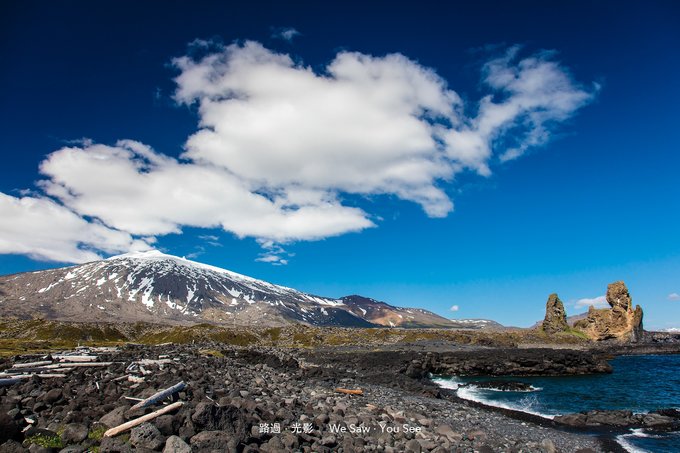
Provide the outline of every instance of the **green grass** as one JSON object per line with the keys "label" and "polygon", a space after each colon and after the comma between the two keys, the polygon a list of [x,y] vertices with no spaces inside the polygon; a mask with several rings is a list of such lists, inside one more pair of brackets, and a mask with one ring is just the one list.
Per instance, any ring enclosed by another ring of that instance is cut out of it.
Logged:
{"label": "green grass", "polygon": [[104,425],[99,425],[94,427],[89,431],[88,435],[88,439],[94,440],[95,441],[100,442],[103,437],[103,436],[107,429]]}
{"label": "green grass", "polygon": [[586,333],[585,333],[580,330],[573,328],[570,327],[569,329],[564,332],[566,333],[585,340],[589,340],[589,338]]}
{"label": "green grass", "polygon": [[223,353],[221,351],[213,349],[202,349],[198,351],[198,352],[203,355],[210,356],[218,358],[223,358],[225,357]]}
{"label": "green grass", "polygon": [[25,443],[29,445],[33,444],[41,446],[47,448],[63,448],[64,446],[61,438],[57,435],[53,436],[48,436],[40,434],[26,438]]}
{"label": "green grass", "polygon": [[[406,344],[427,341],[442,341],[454,344],[469,344],[502,347],[514,347],[520,344],[581,344],[589,341],[587,336],[579,330],[571,328],[567,331],[552,336],[539,329],[523,329],[499,331],[444,329],[358,328],[326,328],[297,325],[271,328],[241,327],[230,327],[205,323],[189,326],[172,326],[142,323],[115,324],[63,322],[43,320],[0,319],[0,356],[50,352],[54,350],[71,349],[76,346],[113,346],[135,343],[151,345],[164,343],[191,344],[214,343],[239,346],[262,345],[299,348],[313,348],[326,345],[333,346],[353,346],[379,347],[386,344]],[[208,346],[205,349],[219,351],[220,347]]]}

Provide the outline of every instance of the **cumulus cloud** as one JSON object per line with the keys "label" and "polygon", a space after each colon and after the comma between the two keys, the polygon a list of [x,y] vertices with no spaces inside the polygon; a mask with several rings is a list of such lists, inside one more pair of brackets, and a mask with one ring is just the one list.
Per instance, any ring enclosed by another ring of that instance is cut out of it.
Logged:
{"label": "cumulus cloud", "polygon": [[598,297],[592,298],[586,298],[580,299],[575,302],[575,307],[580,308],[592,306],[596,308],[609,308],[609,305],[606,300],[606,296],[603,295]]}
{"label": "cumulus cloud", "polygon": [[290,27],[286,27],[282,28],[277,28],[273,30],[272,37],[276,39],[281,39],[288,42],[292,42],[292,41],[296,36],[300,35],[300,32],[294,28]]}
{"label": "cumulus cloud", "polygon": [[121,140],[115,146],[95,145],[81,148],[67,147],[53,153],[41,164],[40,171],[49,178],[41,182],[43,190],[82,215],[98,218],[109,226],[135,235],[150,236],[181,232],[181,226],[220,227],[241,237],[250,236],[284,242],[291,240],[313,240],[374,226],[361,209],[343,206],[331,195],[308,202],[297,202],[293,206],[288,198],[277,195],[269,197],[258,193],[259,188],[235,176],[226,169],[214,166],[182,162],[156,152],[143,144],[129,140]]}
{"label": "cumulus cloud", "polygon": [[122,140],[111,146],[84,139],[51,153],[40,165],[42,191],[58,203],[51,202],[87,225],[115,233],[114,244],[71,242],[72,252],[88,246],[105,252],[125,242],[120,236],[142,238],[181,232],[183,226],[220,228],[239,237],[254,237],[264,249],[258,260],[285,265],[288,255],[280,245],[301,240],[315,240],[376,227],[371,214],[348,203],[352,196],[388,195],[419,204],[429,217],[446,217],[454,208],[446,190],[457,174],[466,170],[489,176],[492,164],[518,157],[531,147],[545,144],[557,123],[564,121],[592,99],[594,92],[579,85],[551,53],[544,52],[521,58],[518,46],[483,65],[483,82],[489,94],[470,106],[436,72],[400,54],[373,56],[355,52],[339,52],[325,68],[314,69],[252,41],[229,45],[203,41],[192,43],[190,54],[173,60],[177,70],[175,100],[180,104],[197,106],[200,128],[185,142],[185,152],[176,159],[133,140]]}
{"label": "cumulus cloud", "polygon": [[515,132],[514,148],[499,150],[501,158],[517,157],[529,147],[546,143],[553,123],[567,118],[592,98],[593,94],[581,88],[559,64],[549,59],[553,55],[542,53],[516,62],[519,49],[513,48],[501,58],[493,59],[484,66],[484,82],[493,93],[481,99],[476,117],[465,117],[462,100],[433,69],[424,67],[400,54],[375,57],[355,52],[340,52],[321,73],[296,63],[290,56],[274,52],[255,42],[226,46],[222,51],[197,59],[187,56],[173,60],[181,72],[177,79],[177,102],[199,105],[201,129],[187,140],[184,158],[221,167],[246,180],[294,200],[298,197],[320,197],[333,192],[360,194],[388,194],[420,204],[430,217],[445,217],[454,205],[441,186],[463,170],[469,168],[487,176],[495,142]]}
{"label": "cumulus cloud", "polygon": [[132,238],[130,234],[107,227],[98,222],[89,222],[70,210],[46,198],[25,197],[19,198],[0,193],[0,254],[23,254],[39,260],[66,262],[86,262],[102,258],[97,251],[102,251],[110,254],[135,250],[148,250],[149,246],[146,242]]}
{"label": "cumulus cloud", "polygon": [[454,312],[455,312],[459,311],[459,307],[458,305],[454,305],[450,307],[450,310]]}
{"label": "cumulus cloud", "polygon": [[676,293],[672,293],[667,296],[668,300],[673,301],[680,301],[680,294]]}

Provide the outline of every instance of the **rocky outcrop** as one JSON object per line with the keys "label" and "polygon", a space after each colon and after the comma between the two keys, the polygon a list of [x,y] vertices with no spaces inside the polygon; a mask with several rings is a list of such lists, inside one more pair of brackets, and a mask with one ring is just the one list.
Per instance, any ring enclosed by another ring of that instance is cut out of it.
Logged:
{"label": "rocky outcrop", "polygon": [[567,321],[566,312],[563,304],[556,293],[552,293],[549,297],[546,304],[546,313],[545,318],[542,324],[542,329],[547,333],[555,333],[564,331],[569,329]]}
{"label": "rocky outcrop", "polygon": [[642,321],[643,317],[642,308],[638,305],[633,309],[631,296],[624,282],[618,281],[609,285],[607,290],[606,299],[611,309],[596,309],[591,306],[585,319],[575,322],[574,327],[582,331],[592,339],[597,341],[611,339],[623,341],[637,342],[642,339],[643,327]]}
{"label": "rocky outcrop", "polygon": [[677,430],[680,426],[680,412],[674,409],[663,409],[648,413],[633,413],[632,411],[620,410],[597,410],[572,414],[558,415],[553,419],[557,423],[580,428],[593,427],[644,428],[668,429]]}
{"label": "rocky outcrop", "polygon": [[612,369],[604,355],[594,354],[587,351],[546,349],[537,348],[535,349],[496,349],[468,351],[459,351],[448,353],[432,354],[430,362],[424,364],[432,374],[462,376],[554,376],[611,373]]}

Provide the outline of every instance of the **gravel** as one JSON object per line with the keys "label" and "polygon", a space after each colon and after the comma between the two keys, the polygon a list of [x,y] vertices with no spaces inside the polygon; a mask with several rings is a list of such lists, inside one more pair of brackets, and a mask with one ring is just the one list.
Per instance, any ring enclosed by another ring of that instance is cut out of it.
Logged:
{"label": "gravel", "polygon": [[[279,452],[299,451],[306,452],[474,452],[599,452],[610,451],[593,435],[563,430],[525,418],[480,406],[439,390],[425,380],[407,377],[401,363],[368,372],[349,363],[339,366],[336,361],[326,361],[324,354],[291,349],[229,347],[221,344],[198,345],[128,346],[119,351],[101,355],[99,360],[115,362],[108,367],[76,368],[64,378],[50,379],[32,378],[10,387],[0,388],[0,432],[5,433],[1,451],[38,451],[40,438],[54,441],[46,451],[157,451],[186,453],[190,451]],[[162,416],[113,438],[101,437],[105,430],[158,409],[158,405],[132,411],[133,398],[142,399],[182,381],[188,386],[174,397],[185,403],[177,412]],[[144,366],[144,370],[137,370],[133,380],[120,379],[133,361],[170,357],[170,363]],[[363,395],[340,394],[335,388],[362,389]],[[14,358],[27,362],[36,358]],[[40,430],[41,436],[27,436]]]}

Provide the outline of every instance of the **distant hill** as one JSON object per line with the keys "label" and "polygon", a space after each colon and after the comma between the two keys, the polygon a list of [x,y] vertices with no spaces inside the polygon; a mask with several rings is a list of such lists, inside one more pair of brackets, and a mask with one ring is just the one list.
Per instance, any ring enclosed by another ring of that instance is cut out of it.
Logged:
{"label": "distant hill", "polygon": [[506,327],[495,321],[487,319],[452,319],[451,321],[455,323],[469,328],[488,329],[502,329]]}

